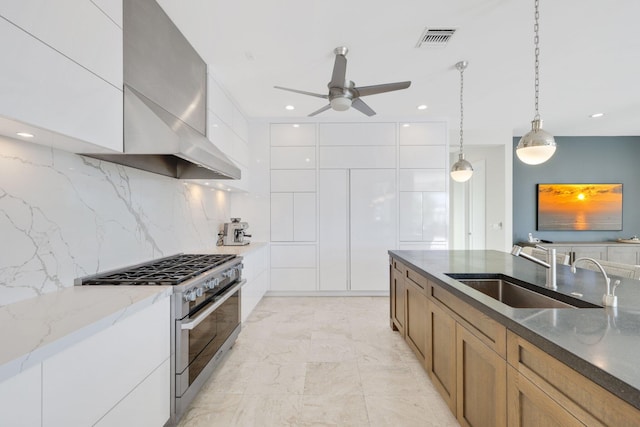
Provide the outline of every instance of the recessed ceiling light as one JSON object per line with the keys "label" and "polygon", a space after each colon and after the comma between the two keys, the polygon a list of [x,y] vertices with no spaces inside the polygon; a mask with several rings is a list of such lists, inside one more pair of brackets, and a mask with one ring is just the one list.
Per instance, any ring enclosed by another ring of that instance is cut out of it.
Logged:
{"label": "recessed ceiling light", "polygon": [[292,126],[295,128],[299,128],[300,125],[298,124],[293,124]]}
{"label": "recessed ceiling light", "polygon": [[591,118],[599,118],[604,116],[604,113],[595,113],[590,115]]}
{"label": "recessed ceiling light", "polygon": [[425,110],[429,107],[427,105],[423,104],[421,105],[420,105],[416,108],[419,110]]}
{"label": "recessed ceiling light", "polygon": [[34,136],[33,134],[25,132],[19,132],[15,134],[21,137],[28,138],[33,138]]}
{"label": "recessed ceiling light", "polygon": [[286,104],[285,109],[290,111],[295,109],[296,108],[292,105],[287,105]]}
{"label": "recessed ceiling light", "polygon": [[401,126],[406,128],[411,126],[410,125],[409,123],[405,123]]}

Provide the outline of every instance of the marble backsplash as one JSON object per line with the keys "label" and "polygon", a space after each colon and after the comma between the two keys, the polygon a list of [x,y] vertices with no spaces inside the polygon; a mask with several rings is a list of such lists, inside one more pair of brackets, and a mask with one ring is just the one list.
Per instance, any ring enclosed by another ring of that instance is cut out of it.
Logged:
{"label": "marble backsplash", "polygon": [[0,306],[73,285],[74,278],[178,253],[206,249],[215,246],[218,230],[229,217],[229,198],[226,192],[89,158],[31,143],[0,137]]}

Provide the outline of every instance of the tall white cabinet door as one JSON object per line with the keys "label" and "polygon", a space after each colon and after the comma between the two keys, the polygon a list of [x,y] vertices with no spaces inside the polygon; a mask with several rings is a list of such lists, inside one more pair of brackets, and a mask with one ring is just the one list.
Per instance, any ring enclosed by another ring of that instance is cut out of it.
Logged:
{"label": "tall white cabinet door", "polygon": [[351,290],[358,291],[381,291],[388,290],[388,250],[395,248],[396,240],[397,209],[396,204],[396,171],[392,169],[359,169],[350,171],[350,234]]}
{"label": "tall white cabinet door", "polygon": [[294,212],[293,207],[293,193],[271,193],[271,241],[293,241],[294,234],[293,225]]}
{"label": "tall white cabinet door", "polygon": [[316,241],[316,192],[313,193],[293,193],[294,208],[293,223],[293,227],[294,241],[302,242],[305,241]]}
{"label": "tall white cabinet door", "polygon": [[320,249],[319,256],[320,279],[319,288],[323,291],[348,290],[348,238],[349,234],[348,213],[349,203],[348,170],[342,169],[338,170],[319,170],[319,245]]}

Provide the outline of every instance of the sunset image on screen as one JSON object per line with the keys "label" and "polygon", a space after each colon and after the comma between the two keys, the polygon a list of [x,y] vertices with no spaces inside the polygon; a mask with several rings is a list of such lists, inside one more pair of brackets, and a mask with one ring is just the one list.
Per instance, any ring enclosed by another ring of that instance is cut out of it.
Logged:
{"label": "sunset image on screen", "polygon": [[622,230],[622,184],[538,184],[538,230]]}

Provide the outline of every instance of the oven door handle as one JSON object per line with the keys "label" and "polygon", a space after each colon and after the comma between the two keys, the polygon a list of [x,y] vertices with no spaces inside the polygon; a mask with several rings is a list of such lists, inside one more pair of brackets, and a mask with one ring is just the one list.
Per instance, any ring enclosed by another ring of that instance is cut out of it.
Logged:
{"label": "oven door handle", "polygon": [[205,320],[210,314],[218,308],[225,302],[238,290],[247,282],[244,279],[239,282],[230,288],[220,299],[216,301],[199,315],[195,318],[187,322],[181,323],[181,330],[191,330],[198,326],[201,322]]}

